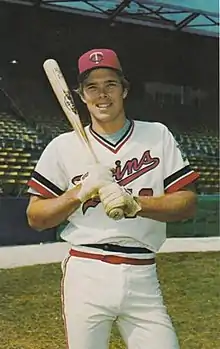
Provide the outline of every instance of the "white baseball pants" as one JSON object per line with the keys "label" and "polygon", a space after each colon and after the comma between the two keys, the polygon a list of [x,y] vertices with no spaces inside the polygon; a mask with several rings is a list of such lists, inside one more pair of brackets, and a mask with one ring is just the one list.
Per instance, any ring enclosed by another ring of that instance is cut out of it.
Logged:
{"label": "white baseball pants", "polygon": [[164,306],[156,271],[156,265],[129,265],[121,264],[117,265],[105,263],[98,260],[73,257],[68,257],[63,264],[62,296],[63,306],[63,314],[65,325],[66,335],[69,349],[108,349],[110,335],[113,322],[116,321],[122,337],[128,349],[178,349],[179,347],[177,338],[170,319]]}

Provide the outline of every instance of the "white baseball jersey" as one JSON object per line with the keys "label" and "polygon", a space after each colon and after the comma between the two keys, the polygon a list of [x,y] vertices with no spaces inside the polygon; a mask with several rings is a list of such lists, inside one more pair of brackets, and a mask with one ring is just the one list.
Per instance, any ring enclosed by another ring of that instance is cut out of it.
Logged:
{"label": "white baseball jersey", "polygon": [[[128,189],[135,195],[149,195],[158,196],[176,191],[197,179],[199,175],[190,169],[188,160],[183,156],[177,143],[167,127],[160,123],[132,121],[127,131],[115,145],[109,142],[92,130],[90,126],[86,126],[86,131],[96,155],[101,163],[115,169],[115,178],[118,183]],[[90,199],[74,212],[69,218],[69,223],[60,236],[76,247],[82,244],[107,243],[115,243],[123,245],[147,247],[156,253],[166,239],[166,223],[142,217],[130,218],[114,221],[107,216],[100,201]],[[48,198],[57,197],[77,184],[81,175],[88,171],[91,160],[77,136],[74,132],[68,132],[57,137],[50,142],[43,152],[37,164],[29,184],[29,192]]]}

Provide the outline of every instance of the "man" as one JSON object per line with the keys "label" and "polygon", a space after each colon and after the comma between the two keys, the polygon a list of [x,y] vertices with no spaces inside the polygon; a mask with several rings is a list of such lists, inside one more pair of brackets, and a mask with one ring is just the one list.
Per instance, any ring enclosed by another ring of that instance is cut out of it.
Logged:
{"label": "man", "polygon": [[[180,149],[169,130],[163,124],[135,121],[126,118],[123,103],[128,93],[128,83],[124,76],[119,60],[115,52],[108,49],[94,49],[82,55],[79,59],[79,84],[78,93],[87,107],[91,117],[91,125],[85,128],[100,165],[91,164],[74,132],[65,133],[54,139],[45,149],[29,182],[31,197],[27,212],[29,224],[34,228],[41,230],[56,226],[68,219],[69,223],[62,233],[62,238],[73,246],[62,265],[63,275],[62,291],[63,313],[69,349],[107,349],[112,324],[115,320],[128,349],[175,349],[180,348],[170,319],[164,306],[156,271],[155,255],[165,240],[166,236],[166,222],[177,221],[193,217],[196,209],[196,195],[192,188],[192,183],[198,178],[198,174],[191,170],[187,159],[182,156]],[[115,220],[108,217],[113,208],[122,208],[125,216],[120,220]]]}

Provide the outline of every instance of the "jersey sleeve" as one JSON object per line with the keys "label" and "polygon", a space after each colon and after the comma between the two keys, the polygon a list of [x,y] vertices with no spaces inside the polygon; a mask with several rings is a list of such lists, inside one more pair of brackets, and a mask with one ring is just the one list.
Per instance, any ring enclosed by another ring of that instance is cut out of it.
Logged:
{"label": "jersey sleeve", "polygon": [[28,193],[42,196],[46,198],[50,198],[57,197],[64,193],[68,186],[68,181],[62,166],[61,157],[59,152],[59,148],[57,145],[57,139],[53,139],[47,146],[42,153],[32,174],[31,178],[28,182],[29,190],[28,188]]}
{"label": "jersey sleeve", "polygon": [[190,165],[186,155],[170,131],[165,126],[164,135],[164,144],[163,142],[164,149],[164,191],[167,193],[171,193],[176,191],[193,182],[199,178],[199,174],[194,171],[190,168]]}

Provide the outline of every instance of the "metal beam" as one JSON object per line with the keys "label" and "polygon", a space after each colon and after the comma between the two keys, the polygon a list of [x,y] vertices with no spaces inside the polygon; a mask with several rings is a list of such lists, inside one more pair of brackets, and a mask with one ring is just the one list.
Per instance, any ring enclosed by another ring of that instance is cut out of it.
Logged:
{"label": "metal beam", "polygon": [[90,6],[96,10],[100,11],[100,12],[104,13],[106,12],[99,7],[93,4],[89,1],[84,0],[86,1],[83,2]]}
{"label": "metal beam", "polygon": [[185,27],[196,18],[200,16],[200,14],[196,13],[192,13],[192,14],[188,16],[177,24],[176,23],[176,27],[179,31],[180,30]]}
{"label": "metal beam", "polygon": [[215,25],[216,25],[216,26],[220,24],[218,23],[220,22],[216,21],[209,16],[207,15],[202,15],[206,18]]}
{"label": "metal beam", "polygon": [[[161,1],[143,0],[133,0],[133,3],[144,4],[145,9],[150,4],[158,7],[154,13],[158,16],[158,18],[153,19],[150,15],[143,14],[137,13],[139,14],[132,13],[128,11],[122,12],[124,8],[128,7],[132,1],[121,1],[119,5],[115,9],[108,12],[104,11],[100,8],[100,12],[96,11],[79,9],[59,5],[55,5],[55,0],[0,0],[0,2],[18,4],[35,7],[34,4],[39,3],[41,8],[70,13],[106,20],[107,24],[110,21],[125,23],[129,23],[152,27],[163,28],[171,30],[181,30],[187,32],[214,37],[218,37],[218,32],[214,30],[204,31],[200,29],[196,30],[196,28],[203,27],[210,27],[212,24],[215,28],[219,25],[218,20],[218,14],[198,10],[198,11],[180,6],[174,6],[163,3]],[[165,17],[165,14],[174,13],[182,13],[186,15],[185,19],[178,23],[159,20],[158,11],[160,15]],[[208,20],[209,18],[210,23],[199,25],[190,24],[193,20],[200,15]],[[67,3],[72,1],[70,0],[59,0],[63,3]],[[91,4],[92,0],[83,1]],[[159,8],[163,5],[163,9]],[[211,14],[212,18],[209,17]],[[96,4],[98,5],[98,0]]]}
{"label": "metal beam", "polygon": [[143,4],[147,5],[149,4],[155,6],[161,6],[168,9],[181,10],[185,12],[187,12],[186,11],[190,13],[194,12],[201,14],[219,18],[219,13],[215,12],[202,10],[198,8],[191,8],[186,6],[180,5],[170,4],[163,2],[152,0],[137,0]]}
{"label": "metal beam", "polygon": [[115,17],[119,14],[127,7],[128,7],[132,0],[125,0],[121,2],[111,14],[108,19],[111,23],[113,21]]}
{"label": "metal beam", "polygon": [[155,20],[161,19],[160,20],[168,24],[169,23],[170,25],[170,23],[174,24],[176,23],[172,20],[170,20],[166,18],[162,15],[160,11],[163,10],[163,7],[159,7],[159,8],[155,10],[148,7],[137,1],[136,2],[139,6],[140,8],[144,8],[143,9],[148,11],[149,13],[148,15],[148,13],[144,13],[147,17],[150,14],[150,15],[154,15],[158,17],[156,19],[154,16]]}

